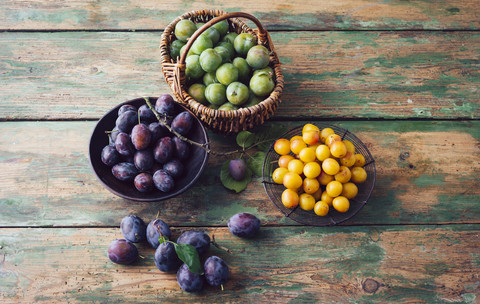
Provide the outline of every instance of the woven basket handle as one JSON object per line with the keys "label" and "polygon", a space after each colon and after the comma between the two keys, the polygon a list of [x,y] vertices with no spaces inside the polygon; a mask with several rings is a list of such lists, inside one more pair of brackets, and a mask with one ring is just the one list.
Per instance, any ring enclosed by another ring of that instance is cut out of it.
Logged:
{"label": "woven basket handle", "polygon": [[247,13],[241,12],[231,12],[233,13],[228,13],[214,18],[207,22],[190,37],[186,45],[185,50],[181,56],[179,62],[180,64],[184,64],[188,53],[190,49],[197,37],[201,35],[206,29],[215,24],[223,20],[231,18],[241,17],[249,19],[255,23],[258,28],[258,37],[260,44],[265,44],[267,41],[271,49],[273,52],[273,45],[271,42],[270,36],[259,20],[253,16]]}

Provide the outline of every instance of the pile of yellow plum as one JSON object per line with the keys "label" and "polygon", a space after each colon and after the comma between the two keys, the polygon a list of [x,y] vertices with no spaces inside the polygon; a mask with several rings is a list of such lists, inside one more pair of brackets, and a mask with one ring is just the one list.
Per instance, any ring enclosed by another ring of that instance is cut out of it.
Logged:
{"label": "pile of yellow plum", "polygon": [[337,211],[343,213],[348,211],[350,207],[350,202],[358,193],[357,184],[363,183],[367,178],[367,174],[364,168],[365,160],[364,155],[356,153],[354,145],[349,140],[344,140],[330,128],[325,128],[321,130],[313,124],[305,124],[302,130],[302,136],[298,135],[289,139],[283,138],[277,140],[274,144],[274,151],[280,155],[278,166],[272,173],[272,178],[275,183],[282,184],[287,188],[283,191],[281,198],[283,205],[288,208],[294,208],[298,206],[302,209],[308,211],[313,210],[318,216],[326,216],[332,208]]}

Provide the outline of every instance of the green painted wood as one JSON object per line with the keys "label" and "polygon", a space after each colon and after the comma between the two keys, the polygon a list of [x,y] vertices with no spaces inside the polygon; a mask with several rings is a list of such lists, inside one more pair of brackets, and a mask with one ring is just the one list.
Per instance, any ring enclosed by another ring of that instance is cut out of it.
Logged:
{"label": "green painted wood", "polygon": [[[133,202],[118,198],[102,187],[90,168],[87,151],[90,134],[96,124],[91,122],[0,122],[0,219],[0,226],[116,226],[124,215],[131,213],[139,214],[146,220],[152,219],[158,212],[173,225],[190,226],[213,226],[224,225],[230,216],[239,212],[248,212],[258,215],[267,225],[297,225],[291,220],[284,217],[268,199],[261,183],[261,178],[256,178],[241,194],[234,194],[223,187],[219,180],[220,167],[227,157],[210,156],[206,171],[191,189],[177,197],[163,202],[143,203]],[[370,201],[355,217],[343,225],[394,224],[479,223],[480,205],[480,186],[478,177],[480,170],[480,121],[448,121],[434,122],[396,121],[340,121],[332,123],[348,129],[359,137],[367,146],[376,160],[377,182]],[[232,151],[235,146],[233,139],[210,134],[214,151]],[[276,122],[278,128],[286,129],[303,124],[301,122]]]}
{"label": "green painted wood", "polygon": [[[472,32],[276,32],[271,35],[282,63],[286,83],[281,104],[274,117],[284,119],[293,118],[407,118],[474,119],[480,117],[480,99],[478,94],[480,66],[480,33]],[[49,119],[96,119],[117,103],[141,96],[157,96],[171,91],[163,79],[158,49],[161,33],[157,32],[124,33],[86,32],[62,33],[0,33],[0,65],[3,71],[0,77],[0,119],[19,119],[26,120]]]}
{"label": "green painted wood", "polygon": [[[479,286],[480,258],[478,251],[480,245],[478,225],[447,225],[443,226],[359,227],[332,227],[326,228],[296,227],[282,228],[262,227],[258,236],[251,240],[244,240],[231,235],[227,228],[200,229],[216,236],[217,242],[233,251],[232,255],[212,247],[207,255],[219,255],[229,266],[231,276],[224,289],[209,287],[199,294],[190,294],[182,291],[177,284],[175,273],[162,273],[155,266],[153,258],[154,250],[143,244],[138,245],[140,254],[145,258],[132,265],[122,266],[111,263],[106,256],[107,244],[121,236],[119,228],[105,229],[66,228],[56,229],[1,229],[0,234],[0,275],[0,298],[3,303],[63,303],[67,302],[112,303],[147,303],[157,302],[180,303],[194,302],[225,303],[230,302],[325,303],[477,303],[480,296]],[[184,230],[172,227],[172,234],[175,239]]]}
{"label": "green painted wood", "polygon": [[291,1],[260,2],[251,0],[239,2],[233,1],[191,1],[119,0],[91,1],[67,0],[60,4],[49,1],[17,0],[5,0],[0,3],[0,30],[21,30],[30,29],[34,30],[109,29],[162,29],[178,16],[189,11],[203,9],[221,9],[229,12],[242,11],[252,14],[261,20],[269,30],[288,29],[300,30],[359,29],[432,29],[436,30],[451,29],[478,29],[480,25],[478,18],[478,3],[474,0],[449,0],[427,1],[417,0],[405,1],[343,0],[334,2],[326,0],[295,3]]}

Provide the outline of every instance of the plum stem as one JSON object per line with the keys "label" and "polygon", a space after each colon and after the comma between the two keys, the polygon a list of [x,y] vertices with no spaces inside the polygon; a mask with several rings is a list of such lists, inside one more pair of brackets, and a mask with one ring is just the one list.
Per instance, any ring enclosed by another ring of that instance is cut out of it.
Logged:
{"label": "plum stem", "polygon": [[[212,234],[211,240],[211,244],[218,248],[227,252],[230,254],[233,254],[231,250],[225,247],[220,245],[217,243],[216,243],[214,234]],[[223,288],[222,289],[223,291]]]}
{"label": "plum stem", "polygon": [[163,116],[161,114],[157,112],[150,102],[147,97],[144,97],[148,107],[150,108],[156,117],[158,121],[172,133],[177,136],[181,140],[201,148],[207,152],[213,155],[222,155],[224,156],[241,152],[245,149],[226,152],[216,152],[208,148],[208,143],[206,143],[202,144],[191,140],[185,137],[174,130],[166,123],[162,120],[161,116]]}
{"label": "plum stem", "polygon": [[164,121],[163,121],[160,113],[158,113],[152,105],[147,97],[144,97],[148,107],[150,108],[156,117],[158,121],[172,133],[182,140],[183,141],[187,142],[193,145],[195,145],[203,149],[208,153],[209,153],[213,152],[207,147],[208,143],[202,144],[198,143],[187,138],[180,134],[174,130]]}
{"label": "plum stem", "polygon": [[156,111],[147,97],[143,97],[147,105],[152,111],[156,117],[160,124],[161,124],[165,127],[172,133],[180,139],[186,142],[199,147],[206,151],[208,153],[214,155],[223,156],[227,156],[232,154],[243,153],[248,149],[252,148],[261,144],[267,142],[271,141],[273,139],[268,139],[256,142],[247,148],[242,146],[242,149],[225,152],[218,152],[211,150],[208,146],[208,142],[203,144],[193,141],[185,137],[174,130],[162,119],[162,116],[167,117],[166,115],[161,114]]}

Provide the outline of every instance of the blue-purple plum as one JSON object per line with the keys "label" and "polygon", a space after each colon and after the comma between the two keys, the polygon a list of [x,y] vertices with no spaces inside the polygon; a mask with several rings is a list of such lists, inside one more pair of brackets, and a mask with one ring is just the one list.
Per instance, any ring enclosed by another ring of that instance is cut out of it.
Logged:
{"label": "blue-purple plum", "polygon": [[108,248],[107,253],[110,260],[115,263],[125,265],[130,264],[137,260],[138,256],[138,251],[135,245],[128,241],[123,239],[118,239],[111,242]]}
{"label": "blue-purple plum", "polygon": [[141,218],[136,215],[128,215],[123,218],[120,225],[121,232],[125,239],[133,243],[146,241],[146,224]]}
{"label": "blue-purple plum", "polygon": [[251,238],[255,236],[258,232],[260,228],[260,220],[255,216],[251,214],[247,213],[239,213],[234,215],[229,219],[228,224],[229,229],[232,234],[239,237],[246,238]]}

